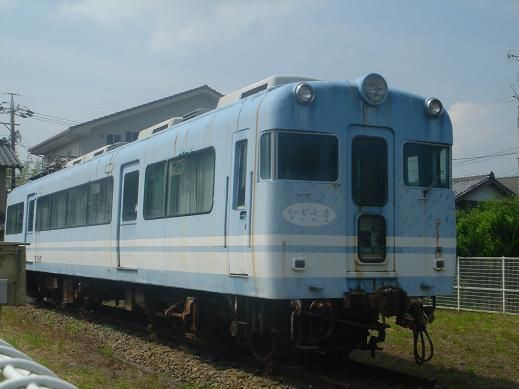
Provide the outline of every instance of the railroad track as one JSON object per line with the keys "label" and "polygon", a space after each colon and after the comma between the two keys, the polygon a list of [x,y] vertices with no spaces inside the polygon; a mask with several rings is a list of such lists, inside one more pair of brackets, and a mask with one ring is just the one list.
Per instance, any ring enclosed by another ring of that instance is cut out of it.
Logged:
{"label": "railroad track", "polygon": [[299,387],[310,386],[320,388],[358,388],[369,387],[373,389],[378,388],[420,388],[427,389],[436,387],[436,379],[411,374],[349,359],[334,363],[323,356],[317,355],[311,357],[299,365],[288,364],[284,361],[271,362],[267,364],[256,361],[249,353],[248,348],[226,344],[224,348],[221,343],[194,342],[186,341],[183,333],[173,331],[171,325],[165,321],[157,320],[151,329],[144,314],[129,312],[124,309],[102,305],[86,311],[74,308],[66,308],[65,312],[77,318],[90,320],[98,324],[107,324],[142,337],[152,337],[153,341],[168,345],[185,345],[188,350],[201,356],[204,360],[215,361],[222,365],[227,366],[237,367],[257,372],[275,379],[281,383]]}

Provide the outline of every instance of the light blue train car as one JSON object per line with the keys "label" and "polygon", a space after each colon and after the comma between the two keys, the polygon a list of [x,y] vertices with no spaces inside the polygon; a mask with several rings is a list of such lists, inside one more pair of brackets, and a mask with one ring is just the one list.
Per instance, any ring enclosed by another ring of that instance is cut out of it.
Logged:
{"label": "light blue train car", "polygon": [[[425,306],[421,298],[452,294],[455,265],[455,214],[451,178],[452,126],[439,100],[388,88],[383,76],[372,73],[355,82],[328,82],[299,77],[271,77],[223,97],[217,109],[187,120],[178,120],[167,129],[111,150],[104,149],[72,163],[66,168],[19,187],[9,194],[5,240],[27,242],[27,264],[32,294],[67,302],[123,299],[129,310],[139,308],[185,322],[187,334],[224,330],[239,339],[247,339],[256,356],[264,360],[280,349],[346,351],[354,347],[373,349],[384,339],[385,324],[379,321],[380,316],[397,316],[397,323],[412,329],[416,336],[426,334],[425,325],[432,320],[433,307]],[[378,336],[369,338],[370,331],[378,331]],[[421,353],[416,361],[428,359]]]}

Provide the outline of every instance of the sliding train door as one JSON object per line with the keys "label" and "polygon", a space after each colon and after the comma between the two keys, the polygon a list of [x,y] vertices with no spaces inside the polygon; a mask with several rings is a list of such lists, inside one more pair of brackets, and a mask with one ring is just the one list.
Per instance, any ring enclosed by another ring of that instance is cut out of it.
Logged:
{"label": "sliding train door", "polygon": [[253,154],[252,149],[253,149],[251,140],[249,139],[251,131],[247,129],[233,133],[233,138],[232,161],[231,166],[228,195],[227,236],[227,243],[229,263],[229,271],[230,275],[248,276],[252,269],[251,226],[252,174]]}
{"label": "sliding train door", "polygon": [[135,161],[121,166],[121,174],[120,195],[118,225],[117,248],[117,267],[126,268],[137,268],[137,257],[135,253],[135,249],[132,244],[136,238],[137,228],[139,181],[139,162]]}

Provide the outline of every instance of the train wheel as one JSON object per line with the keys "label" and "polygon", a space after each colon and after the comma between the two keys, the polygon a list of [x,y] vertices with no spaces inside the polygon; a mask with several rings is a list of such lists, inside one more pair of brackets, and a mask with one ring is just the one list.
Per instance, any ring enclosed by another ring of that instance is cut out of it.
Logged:
{"label": "train wheel", "polygon": [[248,337],[249,348],[256,359],[261,362],[267,362],[273,357],[276,352],[277,348],[277,335],[274,333],[266,333],[262,334],[258,333],[250,333]]}
{"label": "train wheel", "polygon": [[252,353],[257,360],[263,362],[269,361],[277,351],[278,341],[277,331],[272,328],[272,312],[271,308],[260,301],[254,301],[250,303],[248,314],[249,319],[247,329],[247,336],[249,347]]}

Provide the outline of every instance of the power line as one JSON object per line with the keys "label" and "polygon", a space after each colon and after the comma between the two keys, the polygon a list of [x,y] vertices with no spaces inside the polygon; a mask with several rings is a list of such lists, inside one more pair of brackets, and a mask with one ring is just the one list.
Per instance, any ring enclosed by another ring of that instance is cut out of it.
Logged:
{"label": "power line", "polygon": [[467,157],[459,158],[453,158],[453,161],[467,161],[484,158],[492,157],[496,157],[503,156],[512,155],[516,154],[516,152],[498,153],[500,152],[492,154],[480,156]]}

